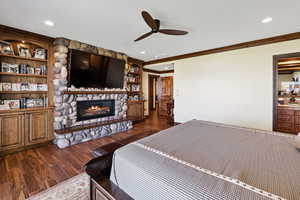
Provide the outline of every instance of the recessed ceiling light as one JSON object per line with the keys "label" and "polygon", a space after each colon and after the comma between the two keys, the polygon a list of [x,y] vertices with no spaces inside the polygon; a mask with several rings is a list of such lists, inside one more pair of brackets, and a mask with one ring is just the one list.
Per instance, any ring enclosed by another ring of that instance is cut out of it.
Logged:
{"label": "recessed ceiling light", "polygon": [[55,25],[53,21],[49,20],[45,20],[47,21],[44,21],[44,24],[48,26],[54,26]]}
{"label": "recessed ceiling light", "polygon": [[145,51],[141,51],[140,54],[145,54],[146,52]]}
{"label": "recessed ceiling light", "polygon": [[271,17],[267,17],[265,18],[260,22],[264,23],[268,23],[272,21],[273,19]]}

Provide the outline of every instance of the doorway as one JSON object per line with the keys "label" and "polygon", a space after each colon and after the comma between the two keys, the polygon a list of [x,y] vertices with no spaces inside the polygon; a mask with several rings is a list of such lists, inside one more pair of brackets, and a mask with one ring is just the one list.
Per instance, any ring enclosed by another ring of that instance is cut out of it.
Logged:
{"label": "doorway", "polygon": [[165,118],[169,118],[174,115],[173,114],[173,76],[168,76],[164,77],[159,77],[157,82],[157,86],[158,96],[157,94],[158,100],[158,111],[159,117]]}
{"label": "doorway", "polygon": [[273,131],[278,131],[287,133],[296,134],[300,131],[300,52],[298,53],[294,53],[278,55],[273,56]]}
{"label": "doorway", "polygon": [[157,81],[159,77],[158,75],[153,75],[149,74],[148,77],[148,107],[149,115],[150,115],[154,112],[152,111],[156,111],[158,102],[157,93]]}

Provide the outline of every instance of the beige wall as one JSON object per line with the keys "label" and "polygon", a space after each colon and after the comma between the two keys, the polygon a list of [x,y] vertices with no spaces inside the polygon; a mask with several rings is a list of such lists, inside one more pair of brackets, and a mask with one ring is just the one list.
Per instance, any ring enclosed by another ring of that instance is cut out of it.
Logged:
{"label": "beige wall", "polygon": [[174,84],[175,110],[175,122],[184,122],[193,119],[198,119],[237,125],[268,130],[272,130],[272,95],[273,88],[272,84],[273,74],[273,55],[296,52],[300,52],[300,40],[296,40],[279,43],[243,49],[209,55],[174,61],[175,65]]}
{"label": "beige wall", "polygon": [[143,78],[142,83],[143,91],[145,102],[144,106],[145,112],[144,114],[147,115],[149,115],[149,109],[148,102],[149,104],[148,97],[149,99],[148,94],[148,75],[150,74],[159,76],[163,77],[168,76],[173,76],[173,73],[160,74],[145,72],[143,72]]}

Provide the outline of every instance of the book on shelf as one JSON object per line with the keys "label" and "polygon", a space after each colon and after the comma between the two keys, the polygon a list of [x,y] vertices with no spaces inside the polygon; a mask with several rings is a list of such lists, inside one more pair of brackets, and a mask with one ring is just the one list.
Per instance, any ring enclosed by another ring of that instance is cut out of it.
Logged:
{"label": "book on shelf", "polygon": [[46,75],[47,73],[47,69],[45,65],[33,66],[26,64],[14,64],[3,62],[1,64],[1,72],[11,73],[20,74],[27,74],[42,75]]}

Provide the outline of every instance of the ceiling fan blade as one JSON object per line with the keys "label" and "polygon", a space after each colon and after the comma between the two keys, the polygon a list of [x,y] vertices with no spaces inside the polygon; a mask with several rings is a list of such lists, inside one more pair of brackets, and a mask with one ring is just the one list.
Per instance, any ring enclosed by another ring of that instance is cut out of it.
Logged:
{"label": "ceiling fan blade", "polygon": [[148,25],[151,29],[157,29],[157,25],[155,21],[149,13],[145,11],[142,11],[142,14],[143,18]]}
{"label": "ceiling fan blade", "polygon": [[184,35],[189,34],[187,33],[189,32],[180,30],[166,29],[160,29],[159,32],[164,34],[173,35]]}
{"label": "ceiling fan blade", "polygon": [[148,37],[153,34],[152,30],[151,32],[147,32],[149,33],[144,34],[135,40],[134,41],[136,42],[145,38]]}

